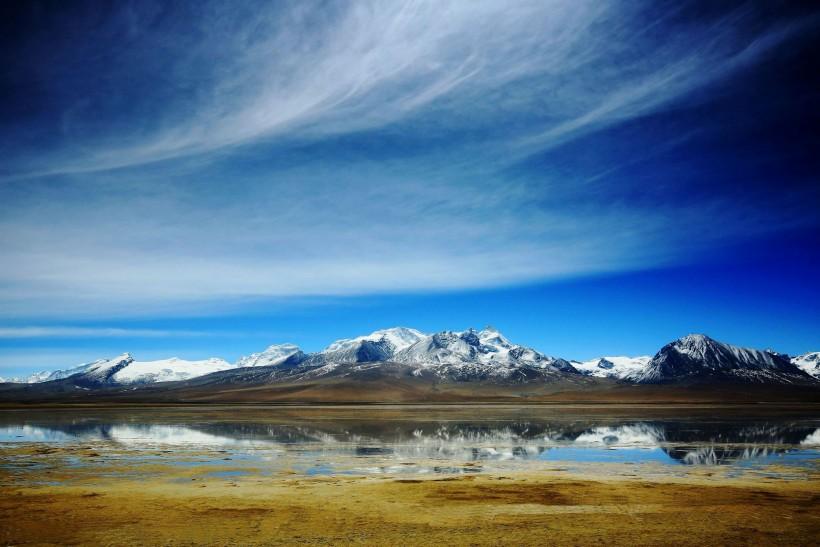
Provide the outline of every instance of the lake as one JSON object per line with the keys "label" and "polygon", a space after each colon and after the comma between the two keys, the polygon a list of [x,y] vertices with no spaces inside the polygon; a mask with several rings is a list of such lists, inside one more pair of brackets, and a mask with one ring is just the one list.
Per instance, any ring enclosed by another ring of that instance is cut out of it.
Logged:
{"label": "lake", "polygon": [[694,467],[713,468],[730,477],[750,473],[800,479],[817,469],[820,458],[820,417],[791,409],[705,408],[509,407],[387,407],[215,407],[107,409],[9,410],[0,412],[0,466],[6,481],[43,480],[43,467],[76,470],[75,476],[112,473],[126,465],[129,473],[175,474],[181,466],[192,471],[186,478],[219,477],[231,480],[241,477],[289,475],[448,475],[550,470],[584,473],[594,466],[614,474],[638,475],[677,474]]}

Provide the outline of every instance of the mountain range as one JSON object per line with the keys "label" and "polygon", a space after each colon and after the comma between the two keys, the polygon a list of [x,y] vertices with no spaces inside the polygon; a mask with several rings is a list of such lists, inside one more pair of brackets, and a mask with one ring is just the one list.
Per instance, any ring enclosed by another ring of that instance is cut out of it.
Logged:
{"label": "mountain range", "polygon": [[518,391],[549,384],[580,390],[596,385],[764,385],[820,387],[820,351],[793,357],[773,351],[742,348],[721,342],[702,334],[687,335],[664,346],[652,357],[607,356],[587,361],[575,361],[547,355],[531,348],[515,344],[493,327],[426,334],[412,328],[396,327],[357,337],[338,340],[317,353],[306,353],[294,344],[278,344],[230,363],[220,358],[192,361],[175,358],[151,361],[138,361],[128,353],[62,370],[38,373],[26,378],[5,380],[7,399],[14,399],[14,385],[30,385],[28,392],[69,392],[77,389],[91,391],[105,388],[156,389],[171,391],[255,388],[326,384],[349,389],[386,384],[393,390],[417,389],[422,385],[434,390],[442,386],[479,385],[485,390],[496,386],[518,386]]}

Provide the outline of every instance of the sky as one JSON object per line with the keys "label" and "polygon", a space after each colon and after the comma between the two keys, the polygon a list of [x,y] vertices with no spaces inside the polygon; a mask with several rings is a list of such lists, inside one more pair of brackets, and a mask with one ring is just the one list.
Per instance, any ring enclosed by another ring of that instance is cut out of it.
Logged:
{"label": "sky", "polygon": [[20,2],[0,10],[0,377],[57,368],[129,351],[139,359],[223,357],[231,361],[274,343],[293,342],[313,352],[338,339],[398,325],[433,331],[495,325],[511,339],[553,356],[581,359],[617,354],[653,354],[663,344],[691,332],[703,332],[727,342],[797,354],[820,349],[820,155],[819,64],[820,11],[808,2],[607,2],[578,0],[494,1],[140,2]]}

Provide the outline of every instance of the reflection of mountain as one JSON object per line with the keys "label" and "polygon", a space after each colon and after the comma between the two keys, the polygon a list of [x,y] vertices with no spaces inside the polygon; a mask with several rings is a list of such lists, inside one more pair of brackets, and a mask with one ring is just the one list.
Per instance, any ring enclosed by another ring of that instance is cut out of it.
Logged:
{"label": "reflection of mountain", "polygon": [[784,447],[799,445],[817,430],[810,427],[785,427],[781,424],[763,423],[739,425],[728,430],[719,424],[708,423],[701,425],[697,431],[675,423],[667,426],[666,433],[677,446],[665,446],[664,451],[671,457],[685,464],[719,464],[761,457],[784,452]]}
{"label": "reflection of mountain", "polygon": [[700,446],[685,448],[663,448],[664,452],[672,458],[683,464],[694,465],[716,465],[732,463],[736,461],[756,459],[771,455],[784,453],[788,450],[782,447],[762,446],[757,446],[738,448],[732,448],[725,446]]}
{"label": "reflection of mountain", "polygon": [[0,437],[9,437],[11,430],[23,436],[22,440],[58,440],[107,441],[128,446],[183,445],[219,446],[253,445],[275,446],[285,450],[290,446],[311,446],[311,450],[329,451],[359,456],[392,455],[401,458],[438,458],[463,460],[534,459],[548,449],[563,448],[594,449],[659,449],[674,460],[684,464],[721,464],[779,453],[801,446],[805,447],[820,439],[820,429],[800,422],[704,422],[666,421],[596,422],[592,420],[543,421],[535,420],[493,422],[471,421],[395,421],[325,420],[317,422],[300,421],[284,424],[244,421],[157,421],[73,419],[30,420],[25,418],[0,425]]}

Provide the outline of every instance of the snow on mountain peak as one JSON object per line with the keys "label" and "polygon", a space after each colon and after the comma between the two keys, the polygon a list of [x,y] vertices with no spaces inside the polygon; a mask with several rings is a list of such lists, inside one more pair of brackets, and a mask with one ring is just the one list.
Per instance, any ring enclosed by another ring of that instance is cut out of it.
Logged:
{"label": "snow on mountain peak", "polygon": [[650,356],[629,357],[625,356],[607,356],[582,362],[574,361],[570,362],[578,371],[585,375],[597,377],[605,377],[619,379],[626,379],[643,370],[651,359]]}
{"label": "snow on mountain peak", "polygon": [[39,371],[24,377],[16,377],[0,378],[0,383],[8,382],[9,383],[37,383],[45,381],[49,379],[56,372],[52,371]]}
{"label": "snow on mountain peak", "polygon": [[410,368],[413,375],[433,374],[443,379],[523,381],[552,377],[557,373],[569,373],[641,383],[651,383],[702,379],[750,382],[798,383],[812,381],[808,374],[820,380],[820,352],[809,353],[793,358],[775,352],[743,348],[719,342],[703,334],[689,334],[666,345],[653,357],[607,356],[583,362],[565,360],[544,355],[531,348],[512,343],[494,327],[487,326],[480,330],[443,331],[427,335],[415,329],[400,327],[378,330],[363,336],[335,341],[322,351],[307,355],[297,345],[287,343],[271,345],[263,351],[242,357],[233,365],[219,358],[191,361],[175,357],[152,361],[136,361],[129,352],[110,359],[102,359],[67,369],[35,374],[23,379],[12,378],[5,381],[36,383],[70,378],[77,386],[123,385],[185,380],[220,371],[250,367],[278,366],[273,372],[259,371],[272,377],[293,374],[316,377],[361,366],[369,368],[383,362],[388,367],[397,364]]}
{"label": "snow on mountain peak", "polygon": [[234,368],[226,361],[219,358],[211,358],[203,360],[193,361],[172,357],[172,358],[150,361],[130,361],[128,365],[118,370],[110,377],[115,383],[122,384],[148,383],[185,380],[211,373]]}
{"label": "snow on mountain peak", "polygon": [[349,339],[341,339],[334,342],[322,351],[322,353],[333,353],[350,350],[358,346],[363,342],[378,342],[387,341],[392,347],[394,353],[402,350],[423,338],[425,334],[417,330],[404,327],[394,327],[375,331],[367,335]]}
{"label": "snow on mountain peak", "polygon": [[236,366],[239,368],[246,367],[273,366],[281,364],[287,361],[295,361],[303,358],[304,354],[298,346],[289,343],[271,345],[262,352],[252,354],[248,356],[244,356],[237,361]]}
{"label": "snow on mountain peak", "polygon": [[46,373],[37,373],[26,378],[17,380],[23,383],[37,383],[64,379],[76,376],[80,382],[95,384],[127,384],[148,383],[188,379],[233,367],[220,358],[213,358],[197,361],[189,361],[175,357],[160,360],[139,362],[129,353],[124,353],[113,358],[101,359],[69,368]]}
{"label": "snow on mountain peak", "polygon": [[796,366],[808,374],[820,380],[820,352],[811,352],[791,358],[791,362]]}
{"label": "snow on mountain peak", "polygon": [[708,348],[720,344],[711,338],[703,334],[689,334],[674,341],[669,345],[684,353],[698,354],[703,355]]}
{"label": "snow on mountain peak", "polygon": [[133,356],[129,353],[125,353],[110,359],[103,359],[92,362],[82,372],[87,375],[102,378],[107,378],[114,374],[134,361]]}
{"label": "snow on mountain peak", "polygon": [[397,353],[394,357],[396,362],[433,367],[443,367],[443,371],[455,369],[467,371],[480,376],[509,375],[514,370],[526,367],[551,371],[558,370],[574,370],[567,362],[542,355],[533,349],[512,344],[496,329],[489,327],[480,331],[470,328],[462,332],[445,331],[426,336],[411,346]]}
{"label": "snow on mountain peak", "polygon": [[762,383],[766,382],[789,383],[803,380],[806,376],[783,355],[777,353],[735,346],[717,341],[701,334],[692,334],[681,338],[665,346],[653,357],[644,370],[638,372],[630,378],[640,382],[663,382],[691,378],[703,378],[707,377],[729,379],[737,381]]}
{"label": "snow on mountain peak", "polygon": [[502,335],[498,330],[491,326],[487,326],[478,333],[478,337],[481,343],[488,346],[503,348],[510,348],[512,345],[507,338]]}

